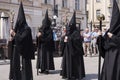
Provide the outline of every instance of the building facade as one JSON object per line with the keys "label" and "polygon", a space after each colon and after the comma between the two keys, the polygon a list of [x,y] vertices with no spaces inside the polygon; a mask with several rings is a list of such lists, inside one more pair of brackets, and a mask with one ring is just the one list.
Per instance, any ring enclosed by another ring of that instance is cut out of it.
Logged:
{"label": "building facade", "polygon": [[[86,4],[85,0],[22,0],[23,2],[24,8],[26,19],[28,23],[29,27],[30,26],[32,30],[33,39],[35,39],[36,34],[38,31],[38,27],[42,25],[42,21],[44,17],[46,9],[48,9],[49,15],[52,20],[53,16],[53,13],[54,3],[56,7],[57,4],[58,10],[58,16],[55,23],[60,24],[66,20],[66,15],[68,20],[71,18],[74,11],[75,10],[76,10],[77,24],[78,27],[79,25],[81,29],[84,29],[87,25],[86,9],[86,5],[84,4]],[[13,22],[14,21],[13,25],[15,25],[16,20],[18,12],[19,5],[21,0],[0,0],[0,12],[1,16],[0,23],[0,38],[7,38],[8,40],[9,34],[9,30],[11,26],[11,20],[10,15],[11,11],[14,11],[15,15],[14,14],[14,18]],[[5,29],[3,28],[4,26],[5,28]],[[2,15],[3,14],[5,15]]]}
{"label": "building facade", "polygon": [[111,18],[112,6],[111,0],[88,0],[86,1],[87,3],[87,14],[88,26],[93,28],[94,26],[99,27],[99,21],[97,20],[97,16],[100,14],[104,14],[105,18],[104,22],[103,20],[103,25],[101,26],[109,28],[107,27],[109,27]]}

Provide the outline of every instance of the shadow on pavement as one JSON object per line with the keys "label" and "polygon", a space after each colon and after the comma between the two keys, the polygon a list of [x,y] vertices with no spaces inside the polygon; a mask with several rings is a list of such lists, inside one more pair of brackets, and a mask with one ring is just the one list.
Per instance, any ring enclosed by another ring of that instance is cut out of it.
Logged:
{"label": "shadow on pavement", "polygon": [[49,72],[51,73],[49,74],[60,74],[60,70],[53,70]]}
{"label": "shadow on pavement", "polygon": [[98,74],[86,74],[85,80],[98,80]]}

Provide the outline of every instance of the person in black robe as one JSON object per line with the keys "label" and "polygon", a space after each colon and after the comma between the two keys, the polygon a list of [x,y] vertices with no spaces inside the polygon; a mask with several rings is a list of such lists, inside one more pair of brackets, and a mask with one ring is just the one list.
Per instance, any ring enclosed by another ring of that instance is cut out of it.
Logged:
{"label": "person in black robe", "polygon": [[39,73],[43,73],[48,74],[49,72],[49,70],[53,70],[56,68],[54,66],[53,53],[55,51],[55,47],[53,37],[53,32],[50,26],[51,26],[51,21],[49,17],[48,16],[48,11],[47,9],[45,16],[45,17],[42,23],[42,26],[39,30],[37,37],[37,40],[38,44],[37,42],[39,50],[38,53],[37,65],[37,69],[41,69],[41,72]]}
{"label": "person in black robe", "polygon": [[20,4],[17,20],[16,23],[15,28],[13,31],[11,28],[10,33],[12,37],[13,52],[11,64],[12,64],[10,72],[10,80],[33,80],[32,67],[31,59],[34,59],[34,49],[32,39],[31,30],[29,26],[28,26],[26,21],[24,12],[22,2]]}
{"label": "person in black robe", "polygon": [[[113,6],[112,17],[110,27],[106,33],[105,36],[103,36],[101,40],[102,43],[100,48],[102,53],[100,53],[101,55],[102,57],[103,55],[104,61],[101,74],[100,80],[120,80],[120,6],[119,8],[120,3],[119,0],[113,0]],[[100,35],[98,39],[98,41],[101,35],[102,35],[100,31],[99,33]],[[98,43],[100,46],[99,42]]]}
{"label": "person in black robe", "polygon": [[84,77],[85,77],[84,61],[83,58],[84,53],[82,45],[82,39],[80,38],[80,34],[76,27],[76,16],[75,11],[73,15],[73,16],[70,22],[68,27],[66,27],[66,35],[62,41],[61,44],[61,48],[63,56],[62,65],[61,64],[62,69],[60,74],[62,77],[63,78],[70,80],[74,80],[78,79],[80,80]]}

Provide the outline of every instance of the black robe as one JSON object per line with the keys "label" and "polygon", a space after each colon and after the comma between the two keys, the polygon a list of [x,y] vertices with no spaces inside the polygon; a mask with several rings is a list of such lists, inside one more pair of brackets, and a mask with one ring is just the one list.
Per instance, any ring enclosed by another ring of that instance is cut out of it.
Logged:
{"label": "black robe", "polygon": [[13,41],[9,41],[8,44],[8,53],[10,61],[10,67],[9,78],[10,80],[13,79],[13,69],[12,65],[13,59]]}
{"label": "black robe", "polygon": [[55,47],[53,39],[53,33],[51,28],[50,28],[44,32],[44,30],[39,31],[43,34],[41,35],[43,36],[37,37],[37,40],[38,44],[37,42],[39,50],[38,53],[37,65],[37,69],[46,70],[53,70],[56,68],[54,66],[53,53],[55,51]]}
{"label": "black robe", "polygon": [[11,65],[10,76],[10,80],[33,80],[32,72],[32,68],[31,59],[34,59],[34,51],[31,32],[30,26],[29,28],[26,24],[26,27],[19,32],[19,30],[14,37],[12,44],[13,46],[13,52],[11,56],[12,56],[11,59]]}
{"label": "black robe", "polygon": [[[101,75],[101,79],[99,80],[120,80],[120,36],[117,36],[113,35],[112,38],[109,39],[109,43],[105,46],[105,44],[102,46],[104,46],[103,49],[104,47],[104,52],[105,54],[103,66]],[[106,43],[104,39],[103,37],[103,39],[104,41],[102,42]]]}
{"label": "black robe", "polygon": [[61,48],[63,56],[62,64],[61,68],[62,66],[61,75],[62,77],[70,79],[74,78],[77,79],[83,79],[81,78],[85,77],[84,61],[83,59],[84,51],[83,53],[82,40],[81,42],[79,31],[75,30],[72,34],[68,36],[68,41],[67,43],[63,42],[65,40],[63,39],[61,43]]}
{"label": "black robe", "polygon": [[20,5],[17,19],[14,30],[15,34],[16,33],[14,37],[12,33],[11,35],[13,38],[11,45],[11,48],[9,48],[11,53],[10,70],[10,80],[33,80],[32,72],[32,68],[31,59],[34,59],[34,50],[32,38],[31,30],[29,26],[27,24],[25,16],[23,6],[21,1]]}
{"label": "black robe", "polygon": [[[120,0],[113,0],[113,6],[112,17],[109,30],[107,31],[104,37],[100,37],[100,36],[97,38],[101,38],[102,41],[101,42],[100,46],[102,54],[100,53],[104,58],[104,61],[101,74],[100,80],[120,80],[120,15],[119,4],[120,3],[116,2]],[[113,34],[113,35],[110,39],[107,34],[109,32]]]}

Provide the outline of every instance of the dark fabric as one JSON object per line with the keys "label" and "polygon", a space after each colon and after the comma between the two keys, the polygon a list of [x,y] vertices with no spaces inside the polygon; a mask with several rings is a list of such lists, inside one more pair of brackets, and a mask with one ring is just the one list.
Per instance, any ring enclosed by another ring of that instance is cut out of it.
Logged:
{"label": "dark fabric", "polygon": [[113,7],[112,18],[110,27],[111,28],[107,31],[113,33],[113,34],[112,38],[110,38],[107,36],[107,32],[106,35],[102,38],[105,40],[101,41],[104,43],[103,47],[105,51],[105,55],[104,62],[102,69],[101,78],[100,80],[120,80],[120,22],[119,24],[120,18],[120,14],[118,6],[118,2],[117,4],[116,0],[113,0]]}
{"label": "dark fabric", "polygon": [[19,48],[20,47],[14,46],[13,54],[14,52],[13,56],[12,67],[13,71],[12,69],[12,73],[13,77],[9,80],[13,79],[11,80],[33,80],[32,72],[32,68],[31,59],[26,59],[21,56],[20,57]]}
{"label": "dark fabric", "polygon": [[119,24],[120,18],[120,13],[117,1],[115,0],[113,0],[113,8],[111,21],[110,26],[109,32],[114,33],[112,34],[118,35],[118,33],[120,29],[120,22]]}
{"label": "dark fabric", "polygon": [[5,59],[5,55],[3,46],[0,46],[0,59]]}
{"label": "dark fabric", "polygon": [[30,59],[24,59],[23,57],[22,61],[22,65],[23,63],[22,68],[22,72],[21,70],[22,76],[22,80],[33,80],[33,76],[32,72],[33,74],[32,69],[32,64]]}
{"label": "dark fabric", "polygon": [[65,36],[63,36],[60,41],[60,48],[61,54],[60,54],[62,57],[64,52],[65,46],[64,40]]}
{"label": "dark fabric", "polygon": [[120,58],[120,45],[119,47],[120,43],[119,40],[120,42],[120,37],[118,37],[114,35],[110,40],[113,41],[111,42],[117,44],[112,47],[111,45],[111,48],[110,48],[105,51],[105,55],[103,67],[101,75],[101,80],[120,80],[120,64],[119,66],[120,62],[119,64]]}
{"label": "dark fabric", "polygon": [[[119,24],[120,18],[120,13],[118,5],[116,1],[117,0],[113,0],[113,6],[112,17],[109,30],[107,32],[110,32],[117,36],[120,36],[120,22]],[[108,38],[107,33],[106,33],[104,37],[105,39],[105,44],[104,42],[105,49],[108,49],[112,47],[113,46],[115,46],[115,44]]]}
{"label": "dark fabric", "polygon": [[73,15],[69,23],[69,24],[66,29],[67,29],[67,35],[69,35],[73,33],[73,31],[77,29],[76,26],[76,12],[74,11]]}
{"label": "dark fabric", "polygon": [[61,45],[65,47],[61,49],[63,49],[62,52],[63,56],[62,67],[61,76],[71,79],[72,78],[81,79],[86,76],[85,75],[84,63],[83,56],[84,52],[83,51],[82,42],[79,36],[79,31],[74,31],[72,35],[70,36],[69,37],[68,42]]}
{"label": "dark fabric", "polygon": [[100,35],[101,36],[98,36],[96,45],[97,43],[98,47],[98,48],[100,56],[102,56],[104,58],[105,57],[105,53],[104,44],[104,38]]}
{"label": "dark fabric", "polygon": [[33,44],[31,31],[30,27],[26,27],[23,31],[24,32],[17,32],[15,36],[15,44],[17,47],[18,45],[21,52],[21,54],[24,58],[29,59],[34,59],[34,48]]}
{"label": "dark fabric", "polygon": [[25,16],[22,2],[21,1],[18,14],[17,19],[15,26],[15,31],[16,33],[19,29],[19,31],[23,29],[24,27],[28,27],[23,25],[27,25],[26,19]]}
{"label": "dark fabric", "polygon": [[21,70],[20,61],[20,57],[19,48],[16,46],[14,46],[13,53],[12,66],[11,66],[13,70],[11,71],[13,71],[12,75],[13,75],[12,79],[15,80],[22,80],[21,77],[21,73],[20,68]]}
{"label": "dark fabric", "polygon": [[41,37],[40,36],[39,41],[42,45],[43,43],[45,47],[46,46],[47,49],[53,52],[54,50],[55,52],[55,47],[53,37],[53,33],[51,28],[44,33],[42,32],[43,33]]}
{"label": "dark fabric", "polygon": [[[11,49],[13,47],[11,55],[10,68],[10,80],[33,80],[32,71],[31,59],[34,59],[34,49],[32,39],[31,30],[29,26],[27,24],[25,18],[23,9],[22,2],[21,2],[18,14],[17,22],[16,23],[15,30],[16,34],[15,35],[13,38]],[[23,61],[23,62],[20,61],[24,60]],[[22,20],[22,24],[21,22]]]}
{"label": "dark fabric", "polygon": [[69,24],[66,35],[68,38],[67,42],[64,42],[64,41],[64,37],[63,36],[63,40],[60,40],[63,41],[61,44],[61,48],[63,57],[62,64],[61,76],[64,78],[72,79],[73,80],[77,79],[81,80],[84,76],[85,77],[84,61],[83,58],[84,53],[82,45],[82,39],[80,38],[80,34],[78,30],[77,29],[75,23],[76,25],[76,20],[75,11],[73,15],[73,16]]}
{"label": "dark fabric", "polygon": [[52,28],[50,28],[51,24],[51,21],[48,15],[48,10],[46,10],[45,18],[44,18],[42,22],[42,26],[39,31],[43,30],[41,31],[44,33],[50,29]]}
{"label": "dark fabric", "polygon": [[54,66],[53,56],[53,52],[52,52],[48,50],[44,47],[44,49],[43,47],[40,53],[40,57],[41,55],[40,60],[40,66],[41,70],[54,70],[55,69]]}
{"label": "dark fabric", "polygon": [[8,44],[8,53],[10,61],[10,70],[9,75],[9,79],[13,79],[13,69],[12,65],[13,59],[13,41],[9,41]]}
{"label": "dark fabric", "polygon": [[21,52],[22,50],[21,54],[24,58],[29,59],[34,59],[34,48],[32,38],[31,30],[29,26],[27,25],[25,16],[23,6],[21,1],[20,5],[17,19],[15,27],[14,31],[15,29],[16,34],[14,38],[15,38],[15,44],[17,47],[18,45]]}
{"label": "dark fabric", "polygon": [[8,41],[8,59],[11,59],[11,57],[13,49],[13,45],[12,41]]}
{"label": "dark fabric", "polygon": [[[40,42],[39,47],[38,59],[37,64],[37,68],[39,68],[43,70],[54,70],[54,65],[53,56],[54,48],[54,44],[53,40],[52,31],[47,39],[47,36],[46,38],[42,37],[39,38]],[[51,34],[51,38],[50,36]]]}
{"label": "dark fabric", "polygon": [[51,23],[48,16],[48,11],[46,11],[45,19],[43,21],[42,26],[39,31],[40,32],[43,34],[39,37],[37,37],[37,41],[39,45],[38,46],[39,49],[37,59],[38,57],[37,62],[37,69],[46,70],[54,70],[55,69],[54,65],[53,54],[55,50],[55,46],[53,38],[53,32],[51,28],[50,29]]}
{"label": "dark fabric", "polygon": [[[34,58],[34,53],[32,53],[31,48],[32,50],[34,49],[30,47],[31,45],[29,44],[32,44],[28,41],[25,42],[24,39],[25,41],[25,37],[26,39],[28,35],[29,37],[30,32],[31,32],[29,27],[27,27],[27,28],[21,35],[18,33],[16,33],[16,37],[15,35],[13,42],[14,40],[13,49],[14,49],[12,55],[11,54],[11,59],[10,63],[11,61],[10,68],[11,68],[10,71],[10,79],[17,80],[32,80],[32,72],[31,69],[32,71],[32,66],[30,60]],[[20,63],[20,57],[21,55],[24,61],[25,59],[25,62],[21,64]],[[22,35],[23,33],[24,35],[25,36]]]}

